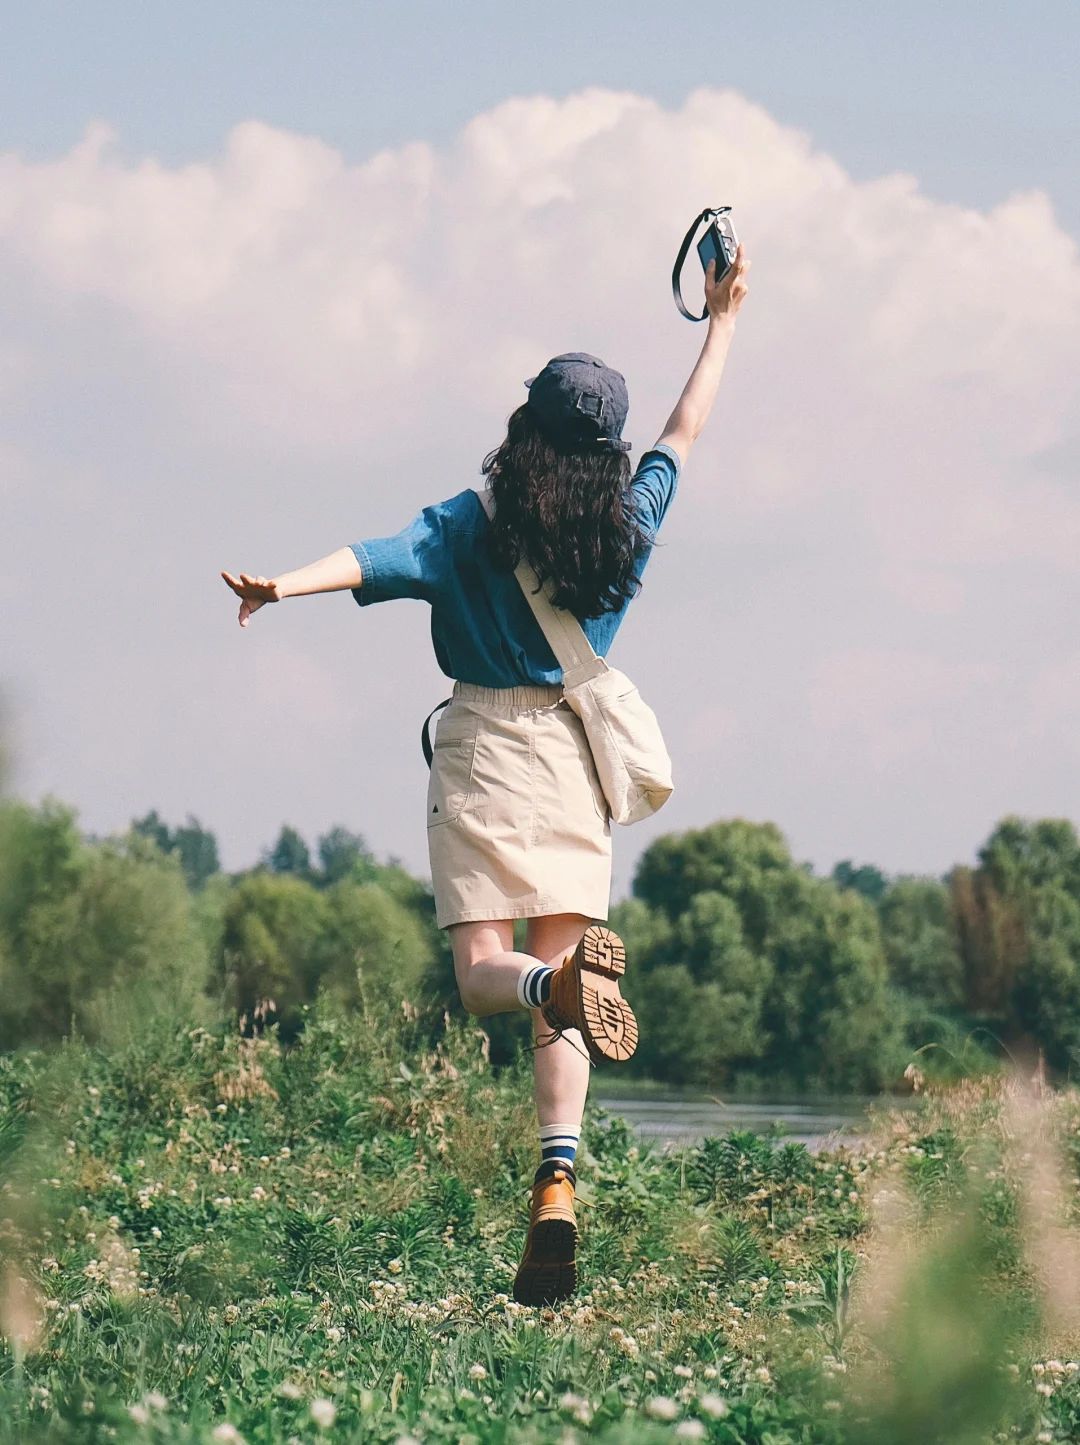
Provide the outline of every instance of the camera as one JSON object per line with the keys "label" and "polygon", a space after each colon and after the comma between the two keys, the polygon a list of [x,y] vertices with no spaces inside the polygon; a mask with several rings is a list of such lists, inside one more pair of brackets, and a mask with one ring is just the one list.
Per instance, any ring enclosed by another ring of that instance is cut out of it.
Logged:
{"label": "camera", "polygon": [[710,260],[716,263],[716,281],[721,280],[730,270],[734,263],[739,242],[731,218],[731,206],[705,209],[695,220],[684,237],[672,274],[672,286],[674,299],[681,314],[691,321],[703,321],[708,314],[707,307],[699,317],[689,311],[683,299],[681,289],[681,273],[692,241],[703,221],[709,224],[696,245],[703,271],[707,271]]}

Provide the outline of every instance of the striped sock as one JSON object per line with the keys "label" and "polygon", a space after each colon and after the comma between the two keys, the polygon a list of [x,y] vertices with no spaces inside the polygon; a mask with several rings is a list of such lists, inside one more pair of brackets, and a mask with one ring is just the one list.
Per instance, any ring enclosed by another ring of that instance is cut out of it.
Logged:
{"label": "striped sock", "polygon": [[519,976],[517,984],[518,997],[522,1007],[539,1007],[550,999],[551,980],[556,970],[543,964],[537,964],[524,970]]}
{"label": "striped sock", "polygon": [[567,1165],[573,1171],[580,1134],[580,1128],[566,1125],[553,1124],[539,1127],[542,1156],[542,1167],[553,1162]]}

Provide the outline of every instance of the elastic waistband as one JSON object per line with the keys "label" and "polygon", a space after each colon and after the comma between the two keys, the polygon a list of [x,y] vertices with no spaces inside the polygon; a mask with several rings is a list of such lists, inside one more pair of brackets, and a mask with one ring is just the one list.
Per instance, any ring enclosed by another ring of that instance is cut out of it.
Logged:
{"label": "elastic waistband", "polygon": [[454,700],[471,705],[505,711],[525,711],[555,707],[563,700],[563,690],[561,686],[526,685],[503,689],[493,688],[456,681],[453,694]]}

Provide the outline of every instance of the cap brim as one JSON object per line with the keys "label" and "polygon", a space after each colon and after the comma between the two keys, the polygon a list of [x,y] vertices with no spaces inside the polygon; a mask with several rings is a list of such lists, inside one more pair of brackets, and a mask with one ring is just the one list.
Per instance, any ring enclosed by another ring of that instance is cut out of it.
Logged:
{"label": "cap brim", "polygon": [[534,384],[538,377],[534,376],[534,377],[525,380],[524,384],[526,388],[530,388]]}

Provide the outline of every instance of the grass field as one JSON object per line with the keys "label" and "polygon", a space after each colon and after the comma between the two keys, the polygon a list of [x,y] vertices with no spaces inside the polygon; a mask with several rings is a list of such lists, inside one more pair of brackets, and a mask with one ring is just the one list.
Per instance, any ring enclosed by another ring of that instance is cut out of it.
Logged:
{"label": "grass field", "polygon": [[862,1152],[809,1156],[802,1147],[737,1135],[663,1158],[639,1148],[622,1124],[595,1113],[581,1162],[582,1293],[559,1310],[523,1310],[509,1299],[537,1150],[526,1070],[493,1076],[475,1029],[375,1013],[311,1017],[299,1046],[159,1025],[109,1053],[71,1044],[58,1053],[0,1057],[0,1242],[3,1252],[0,1443],[43,1441],[446,1441],[705,1440],[732,1442],[1067,1440],[1080,1438],[1080,1371],[1067,1351],[1080,1348],[1080,1254],[1074,1221],[1080,1106],[1074,1094],[1031,1096],[1003,1082],[972,1083],[879,1122]]}

